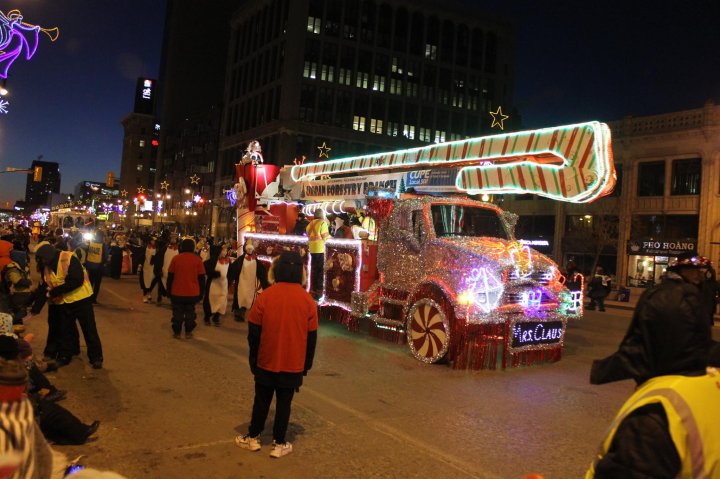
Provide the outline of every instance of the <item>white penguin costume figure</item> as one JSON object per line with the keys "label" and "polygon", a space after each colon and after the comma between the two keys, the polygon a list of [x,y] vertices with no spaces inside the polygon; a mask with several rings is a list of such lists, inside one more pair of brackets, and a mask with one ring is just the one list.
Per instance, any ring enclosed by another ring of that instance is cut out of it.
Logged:
{"label": "white penguin costume figure", "polygon": [[153,236],[146,246],[144,259],[141,271],[141,286],[143,290],[143,302],[151,302],[151,293],[155,285],[154,279],[155,281],[153,262],[154,257],[157,251],[156,246],[156,237]]}
{"label": "white penguin costume figure", "polygon": [[227,256],[228,246],[223,244],[218,246],[211,246],[210,258],[204,262],[207,278],[205,296],[203,303],[203,307],[205,315],[204,320],[206,324],[210,324],[210,320],[219,327],[220,317],[226,313],[228,297],[228,273],[231,261]]}
{"label": "white penguin costume figure", "polygon": [[178,246],[178,237],[177,233],[172,233],[170,237],[170,242],[167,247],[163,258],[162,275],[162,286],[169,296],[169,292],[167,290],[167,284],[168,272],[169,266],[173,258],[179,254]]}
{"label": "white penguin costume figure", "polygon": [[258,262],[256,256],[254,246],[251,241],[247,241],[244,246],[243,253],[230,267],[229,277],[236,282],[233,304],[233,309],[236,321],[244,321],[245,312],[251,308],[259,292],[268,287],[266,270],[262,263]]}

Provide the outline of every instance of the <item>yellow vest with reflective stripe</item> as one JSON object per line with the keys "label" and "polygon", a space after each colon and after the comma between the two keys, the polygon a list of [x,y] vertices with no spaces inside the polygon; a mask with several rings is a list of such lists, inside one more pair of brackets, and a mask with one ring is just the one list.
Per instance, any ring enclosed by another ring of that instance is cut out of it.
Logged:
{"label": "yellow vest with reflective stripe", "polygon": [[369,216],[365,216],[362,221],[362,228],[368,231],[368,240],[373,241],[377,241],[377,232],[375,220]]}
{"label": "yellow vest with reflective stripe", "polygon": [[[61,251],[56,271],[54,272],[46,267],[44,271],[44,278],[50,290],[65,283],[65,280],[73,253],[66,251]],[[87,272],[83,266],[84,282],[79,288],[77,288],[52,300],[56,303],[73,303],[89,297],[93,294],[93,290]]]}
{"label": "yellow vest with reflective stripe", "polygon": [[329,236],[329,231],[327,223],[321,219],[313,219],[306,228],[306,231],[308,235],[309,245],[309,253],[324,253],[325,247],[325,238]]}
{"label": "yellow vest with reflective stripe", "polygon": [[90,242],[88,246],[88,250],[85,262],[87,263],[102,264],[103,243],[97,242]]}
{"label": "yellow vest with reflective stripe", "polygon": [[610,426],[609,432],[601,445],[596,460],[591,466],[585,477],[589,479],[594,477],[594,466],[608,451],[618,427],[624,418],[639,408],[651,404],[660,404],[666,412],[670,434],[681,461],[682,467],[678,478],[711,479],[720,477],[720,372],[711,369],[712,373],[697,377],[679,376],[663,376],[651,379],[642,385],[625,403]]}

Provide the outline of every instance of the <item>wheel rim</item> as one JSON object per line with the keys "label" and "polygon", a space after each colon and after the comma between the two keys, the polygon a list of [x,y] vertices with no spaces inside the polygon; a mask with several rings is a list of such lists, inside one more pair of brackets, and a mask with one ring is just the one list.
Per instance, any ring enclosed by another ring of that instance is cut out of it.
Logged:
{"label": "wheel rim", "polygon": [[409,312],[407,323],[407,338],[410,349],[416,359],[428,363],[433,363],[444,357],[448,349],[449,339],[447,317],[440,305],[431,299],[423,298],[416,302]]}

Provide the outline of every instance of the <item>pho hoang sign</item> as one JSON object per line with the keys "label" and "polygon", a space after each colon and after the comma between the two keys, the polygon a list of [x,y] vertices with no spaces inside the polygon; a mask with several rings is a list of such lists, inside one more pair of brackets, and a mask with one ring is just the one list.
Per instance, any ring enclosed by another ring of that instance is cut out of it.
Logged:
{"label": "pho hoang sign", "polygon": [[645,239],[629,240],[627,244],[627,254],[632,255],[667,256],[677,256],[683,253],[692,252],[696,251],[697,239],[685,238],[687,239]]}

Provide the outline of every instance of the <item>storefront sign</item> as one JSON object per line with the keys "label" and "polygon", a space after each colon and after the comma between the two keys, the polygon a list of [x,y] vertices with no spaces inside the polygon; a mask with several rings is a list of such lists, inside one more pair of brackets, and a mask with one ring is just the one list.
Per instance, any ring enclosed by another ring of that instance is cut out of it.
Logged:
{"label": "storefront sign", "polygon": [[629,240],[627,244],[627,254],[632,255],[665,256],[677,256],[683,253],[696,251],[696,239],[682,239],[660,240],[643,239],[639,240]]}
{"label": "storefront sign", "polygon": [[564,333],[564,325],[562,321],[529,321],[525,322],[518,322],[513,325],[512,330],[512,339],[511,348],[521,348],[529,346],[556,344],[562,340]]}
{"label": "storefront sign", "polygon": [[303,185],[302,198],[307,200],[311,199],[321,201],[345,199],[343,200],[361,199],[365,199],[368,189],[373,187],[386,188],[396,191],[399,187],[403,173],[397,173],[393,174],[365,176],[306,182]]}

